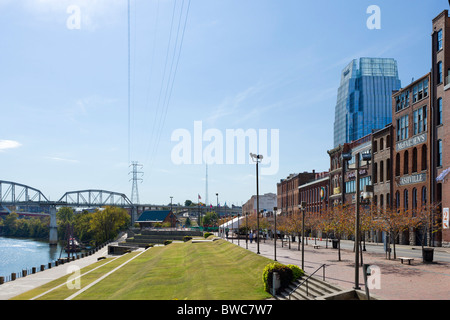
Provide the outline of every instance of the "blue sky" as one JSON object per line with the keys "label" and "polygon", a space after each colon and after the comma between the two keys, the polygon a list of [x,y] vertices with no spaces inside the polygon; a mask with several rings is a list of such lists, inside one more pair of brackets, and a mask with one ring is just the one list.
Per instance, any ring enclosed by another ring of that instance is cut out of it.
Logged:
{"label": "blue sky", "polygon": [[[26,184],[39,189],[52,200],[57,200],[68,190],[101,189],[131,194],[130,160],[143,164],[143,182],[138,184],[141,203],[169,203],[172,195],[174,203],[197,199],[198,194],[205,200],[205,163],[175,165],[171,154],[176,144],[170,136],[181,128],[194,135],[194,121],[201,121],[204,132],[210,129],[225,135],[227,129],[279,132],[279,166],[277,174],[260,175],[260,193],[276,192],[276,183],[291,173],[306,171],[327,171],[329,166],[327,151],[333,147],[334,110],[341,71],[352,59],[363,57],[388,57],[397,59],[402,86],[430,71],[431,20],[449,6],[445,0],[416,1],[352,0],[324,0],[310,1],[288,0],[131,0],[131,113],[128,112],[128,67],[127,0],[0,0],[0,28],[2,37],[0,55],[0,179]],[[221,203],[241,205],[256,193],[254,163],[246,159],[247,164],[209,164],[209,200],[215,204],[217,192]],[[371,15],[365,11],[372,4],[381,8],[381,30],[369,30],[365,23]],[[71,6],[80,8],[80,28],[71,29],[66,25],[74,12],[66,10]]]}

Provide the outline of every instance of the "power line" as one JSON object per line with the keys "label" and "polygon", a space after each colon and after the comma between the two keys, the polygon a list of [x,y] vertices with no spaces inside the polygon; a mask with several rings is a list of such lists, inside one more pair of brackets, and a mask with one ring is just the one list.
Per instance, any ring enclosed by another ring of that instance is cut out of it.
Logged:
{"label": "power line", "polygon": [[182,32],[181,37],[180,45],[178,51],[178,56],[176,53],[180,29],[182,19],[184,4],[184,0],[183,1],[182,6],[180,12],[179,20],[176,39],[171,66],[170,73],[172,73],[173,67],[174,62],[176,57],[175,69],[172,77],[169,73],[169,78],[166,89],[164,101],[163,106],[163,110],[164,115],[160,121],[158,137],[152,153],[152,162],[153,164],[154,157],[158,148],[163,128],[166,118],[171,97],[176,74],[178,69],[179,62],[181,54],[184,38],[190,7],[191,0],[189,0],[185,15],[184,23]]}

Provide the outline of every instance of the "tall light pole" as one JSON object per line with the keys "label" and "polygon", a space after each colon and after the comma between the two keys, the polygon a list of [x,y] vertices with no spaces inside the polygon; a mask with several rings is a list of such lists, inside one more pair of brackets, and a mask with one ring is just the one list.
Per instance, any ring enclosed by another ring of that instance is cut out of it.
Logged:
{"label": "tall light pole", "polygon": [[259,181],[258,166],[259,162],[261,162],[264,156],[251,153],[250,152],[250,156],[255,163],[256,161],[256,183],[257,199],[256,197],[257,203],[257,211],[256,209],[257,217],[257,254],[260,254],[259,245]]}
{"label": "tall light pole", "polygon": [[301,209],[302,213],[302,237],[301,241],[302,245],[302,270],[306,270],[304,268],[304,243],[305,225],[305,215],[306,205],[307,205],[305,201],[302,201],[298,207]]}
{"label": "tall light pole", "polygon": [[[355,279],[354,290],[360,290],[359,283],[359,253],[360,231],[360,181],[359,175],[360,167],[360,153],[355,153],[355,166],[354,170],[356,170],[355,178],[356,180],[355,185],[356,183],[356,197],[355,220]],[[346,153],[341,155],[344,161],[348,161],[352,159],[352,153]],[[371,161],[371,154],[367,153],[363,153],[362,157],[364,161]]]}
{"label": "tall light pole", "polygon": [[173,209],[172,202],[173,196],[170,196],[171,202],[171,210],[173,214]]}
{"label": "tall light pole", "polygon": [[274,261],[277,261],[276,256],[276,246],[277,232],[276,217],[277,207],[275,207],[273,208],[274,220],[274,230],[275,228],[274,233]]}

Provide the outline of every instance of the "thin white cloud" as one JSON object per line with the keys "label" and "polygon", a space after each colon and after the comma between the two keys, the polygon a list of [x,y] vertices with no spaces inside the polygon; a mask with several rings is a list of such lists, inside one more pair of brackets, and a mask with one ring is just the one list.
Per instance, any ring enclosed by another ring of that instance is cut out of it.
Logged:
{"label": "thin white cloud", "polygon": [[62,158],[58,157],[45,157],[50,160],[59,162],[74,163],[79,163],[79,161],[78,160]]}
{"label": "thin white cloud", "polygon": [[14,149],[20,147],[21,145],[19,142],[11,140],[0,140],[0,152],[10,149]]}

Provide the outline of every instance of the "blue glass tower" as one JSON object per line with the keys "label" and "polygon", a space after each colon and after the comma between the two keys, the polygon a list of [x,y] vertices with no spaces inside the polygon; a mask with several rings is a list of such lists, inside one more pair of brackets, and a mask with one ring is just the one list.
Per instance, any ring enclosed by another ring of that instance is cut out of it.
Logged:
{"label": "blue glass tower", "polygon": [[372,132],[373,129],[379,129],[392,122],[392,92],[401,88],[401,82],[398,77],[398,72],[397,63],[394,59],[386,58],[360,58],[359,60],[355,59],[342,71],[340,86],[338,90],[337,102],[335,110],[334,135],[334,147],[346,143],[356,140]]}

